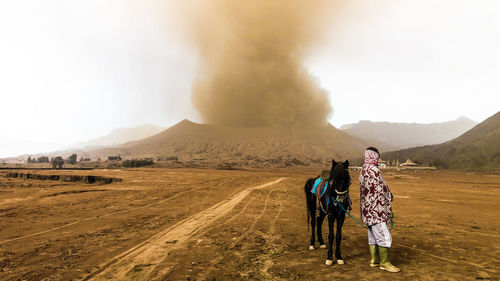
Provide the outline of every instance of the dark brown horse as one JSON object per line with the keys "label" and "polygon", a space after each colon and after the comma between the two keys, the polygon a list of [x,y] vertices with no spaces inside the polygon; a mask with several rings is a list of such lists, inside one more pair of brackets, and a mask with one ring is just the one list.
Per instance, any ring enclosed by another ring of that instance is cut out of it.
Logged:
{"label": "dark brown horse", "polygon": [[[335,254],[338,264],[344,264],[341,254],[340,247],[342,228],[345,218],[345,212],[337,205],[341,204],[344,209],[350,208],[350,200],[348,191],[351,181],[348,169],[349,165],[348,161],[338,163],[332,159],[332,166],[327,181],[328,183],[325,191],[318,201],[316,194],[311,192],[314,186],[320,184],[319,177],[308,179],[304,187],[306,196],[308,223],[310,218],[311,229],[312,227],[311,239],[309,249],[314,251],[315,247],[315,233],[321,248],[326,248],[322,235],[322,224],[324,219],[328,214],[329,235],[328,251],[326,265],[333,265],[333,241],[335,236],[333,231],[335,219],[337,221],[336,242],[336,249]],[[316,218],[316,210],[320,212]]]}

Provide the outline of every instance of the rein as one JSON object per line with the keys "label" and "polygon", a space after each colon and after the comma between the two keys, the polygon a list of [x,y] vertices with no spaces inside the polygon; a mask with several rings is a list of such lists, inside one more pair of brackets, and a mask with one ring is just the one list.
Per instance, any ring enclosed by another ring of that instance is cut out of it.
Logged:
{"label": "rein", "polygon": [[337,204],[342,210],[343,211],[349,215],[349,217],[350,217],[355,221],[361,226],[366,229],[367,229],[369,228],[358,221],[345,209],[343,207],[340,203],[338,203],[335,197],[334,200]]}
{"label": "rein", "polygon": [[[343,211],[351,218],[362,227],[366,229],[368,229],[368,227],[361,223],[352,216],[337,200],[335,197],[333,198],[335,202],[341,209]],[[339,195],[344,195],[349,192],[349,187],[344,191],[342,192],[337,191],[337,189],[335,189],[335,191],[339,197]],[[391,231],[394,227],[394,214],[392,211],[391,216]],[[351,185],[351,178],[349,174],[349,186]],[[339,198],[340,201],[343,201],[343,198]]]}
{"label": "rein", "polygon": [[[368,227],[361,223],[352,216],[341,204],[337,202],[336,198],[334,198],[334,200],[337,204],[342,210],[343,211],[348,214],[350,218],[351,218],[355,221],[362,227],[366,229],[368,229]],[[393,218],[395,217],[393,211],[391,214],[391,231],[394,227],[394,222]]]}

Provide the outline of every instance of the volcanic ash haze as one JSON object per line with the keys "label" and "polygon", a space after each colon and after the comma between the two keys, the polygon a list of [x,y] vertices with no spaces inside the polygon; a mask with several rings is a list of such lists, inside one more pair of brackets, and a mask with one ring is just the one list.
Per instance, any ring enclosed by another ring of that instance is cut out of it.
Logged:
{"label": "volcanic ash haze", "polygon": [[234,127],[288,126],[297,125],[320,125],[327,124],[327,118],[332,109],[326,92],[318,86],[315,80],[301,63],[306,54],[321,33],[321,22],[325,15],[327,1],[275,0],[254,0],[250,1],[224,0],[198,1],[185,1],[187,14],[183,15],[190,39],[198,51],[200,71],[193,87],[192,97],[194,106],[198,109],[203,120],[208,123]]}

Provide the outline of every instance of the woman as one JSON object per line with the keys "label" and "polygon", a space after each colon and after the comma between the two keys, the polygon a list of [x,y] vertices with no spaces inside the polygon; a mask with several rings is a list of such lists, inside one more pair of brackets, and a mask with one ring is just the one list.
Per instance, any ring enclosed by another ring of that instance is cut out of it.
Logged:
{"label": "woman", "polygon": [[392,272],[398,272],[401,270],[390,263],[389,259],[389,249],[392,243],[392,238],[387,223],[391,220],[392,214],[392,201],[393,197],[386,183],[382,177],[381,172],[378,166],[380,155],[378,151],[375,147],[368,147],[365,152],[365,161],[361,171],[359,179],[360,183],[360,194],[361,216],[362,220],[368,227],[368,239],[371,256],[370,266],[374,267],[379,266],[380,269]]}

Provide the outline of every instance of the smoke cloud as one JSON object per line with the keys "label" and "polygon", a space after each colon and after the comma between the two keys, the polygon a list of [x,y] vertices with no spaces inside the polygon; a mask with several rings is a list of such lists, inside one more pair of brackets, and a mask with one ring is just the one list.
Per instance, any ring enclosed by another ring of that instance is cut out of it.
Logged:
{"label": "smoke cloud", "polygon": [[254,0],[250,1],[230,0],[186,1],[187,12],[184,16],[187,23],[190,39],[197,49],[200,66],[200,72],[193,86],[192,95],[193,104],[198,109],[203,120],[208,123],[237,127],[312,125],[326,124],[328,116],[332,109],[326,91],[322,89],[302,64],[307,51],[311,49],[321,33],[321,24],[326,6],[326,1],[286,0]]}

